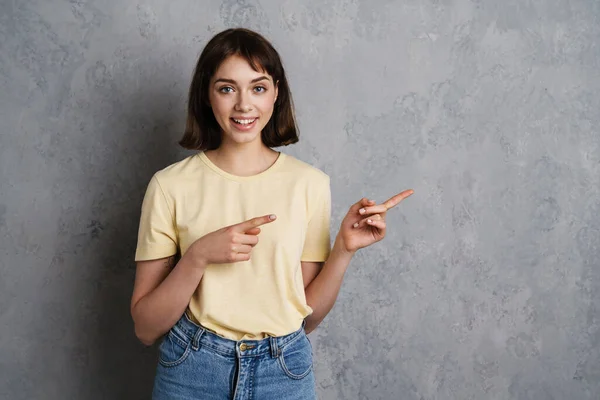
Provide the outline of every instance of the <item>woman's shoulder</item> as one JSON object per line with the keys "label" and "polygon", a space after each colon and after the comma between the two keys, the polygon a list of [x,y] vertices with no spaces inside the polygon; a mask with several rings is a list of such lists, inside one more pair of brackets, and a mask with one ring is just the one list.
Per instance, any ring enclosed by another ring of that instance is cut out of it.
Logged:
{"label": "woman's shoulder", "polygon": [[198,154],[193,154],[169,165],[155,172],[155,177],[162,184],[176,183],[189,178],[197,173],[199,169],[199,159]]}
{"label": "woman's shoulder", "polygon": [[297,178],[303,177],[307,179],[316,181],[321,182],[329,182],[330,178],[328,174],[318,167],[289,154],[286,154],[286,169],[290,172],[294,174]]}

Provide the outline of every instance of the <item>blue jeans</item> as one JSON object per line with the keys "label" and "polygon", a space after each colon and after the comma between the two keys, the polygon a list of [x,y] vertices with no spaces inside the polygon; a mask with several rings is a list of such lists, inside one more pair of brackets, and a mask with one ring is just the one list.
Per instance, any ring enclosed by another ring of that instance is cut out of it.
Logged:
{"label": "blue jeans", "polygon": [[159,361],[155,378],[152,399],[157,400],[305,400],[316,400],[315,383],[312,367],[312,347],[304,331],[304,323],[296,332],[280,337],[270,337],[260,340],[248,340],[236,341],[224,338],[213,333],[194,323],[184,314],[163,339],[159,347]]}

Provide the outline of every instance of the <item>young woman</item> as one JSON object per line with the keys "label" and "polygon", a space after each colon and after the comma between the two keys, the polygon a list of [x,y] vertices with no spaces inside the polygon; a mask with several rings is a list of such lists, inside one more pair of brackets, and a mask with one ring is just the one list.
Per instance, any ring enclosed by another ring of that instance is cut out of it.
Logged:
{"label": "young woman", "polygon": [[131,307],[137,337],[148,346],[161,338],[153,399],[315,399],[311,346],[306,334],[314,330],[333,307],[349,262],[356,251],[382,239],[386,233],[385,213],[413,192],[409,189],[378,205],[365,197],[350,207],[332,247],[330,243],[330,179],[325,173],[289,155],[271,149],[297,142],[298,138],[290,91],[278,53],[266,39],[254,32],[243,29],[229,29],[212,37],[200,56],[190,88],[186,131],[180,143],[184,148],[198,150],[195,154],[156,173],[149,183],[143,203],[136,253],[137,269]]}

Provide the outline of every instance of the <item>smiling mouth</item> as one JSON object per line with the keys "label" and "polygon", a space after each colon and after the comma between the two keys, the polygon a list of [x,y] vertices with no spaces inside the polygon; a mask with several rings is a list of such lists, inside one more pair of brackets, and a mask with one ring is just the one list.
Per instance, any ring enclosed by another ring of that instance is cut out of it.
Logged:
{"label": "smiling mouth", "polygon": [[257,120],[257,118],[245,119],[241,119],[231,118],[236,124],[243,125],[249,125],[253,123]]}
{"label": "smiling mouth", "polygon": [[245,132],[252,131],[257,124],[258,118],[229,118],[232,122],[232,126],[238,131]]}

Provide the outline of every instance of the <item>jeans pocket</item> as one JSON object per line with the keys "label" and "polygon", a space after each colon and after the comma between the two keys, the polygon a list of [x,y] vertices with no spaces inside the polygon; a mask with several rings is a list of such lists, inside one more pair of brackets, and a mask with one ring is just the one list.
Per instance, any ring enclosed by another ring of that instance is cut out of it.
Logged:
{"label": "jeans pocket", "polygon": [[166,367],[173,367],[185,362],[191,351],[191,338],[179,333],[176,328],[172,328],[163,339],[158,349],[158,360],[160,364]]}
{"label": "jeans pocket", "polygon": [[292,379],[301,379],[307,376],[311,371],[313,366],[312,347],[307,338],[306,335],[302,335],[300,338],[293,341],[283,348],[278,360],[280,366],[285,374]]}

